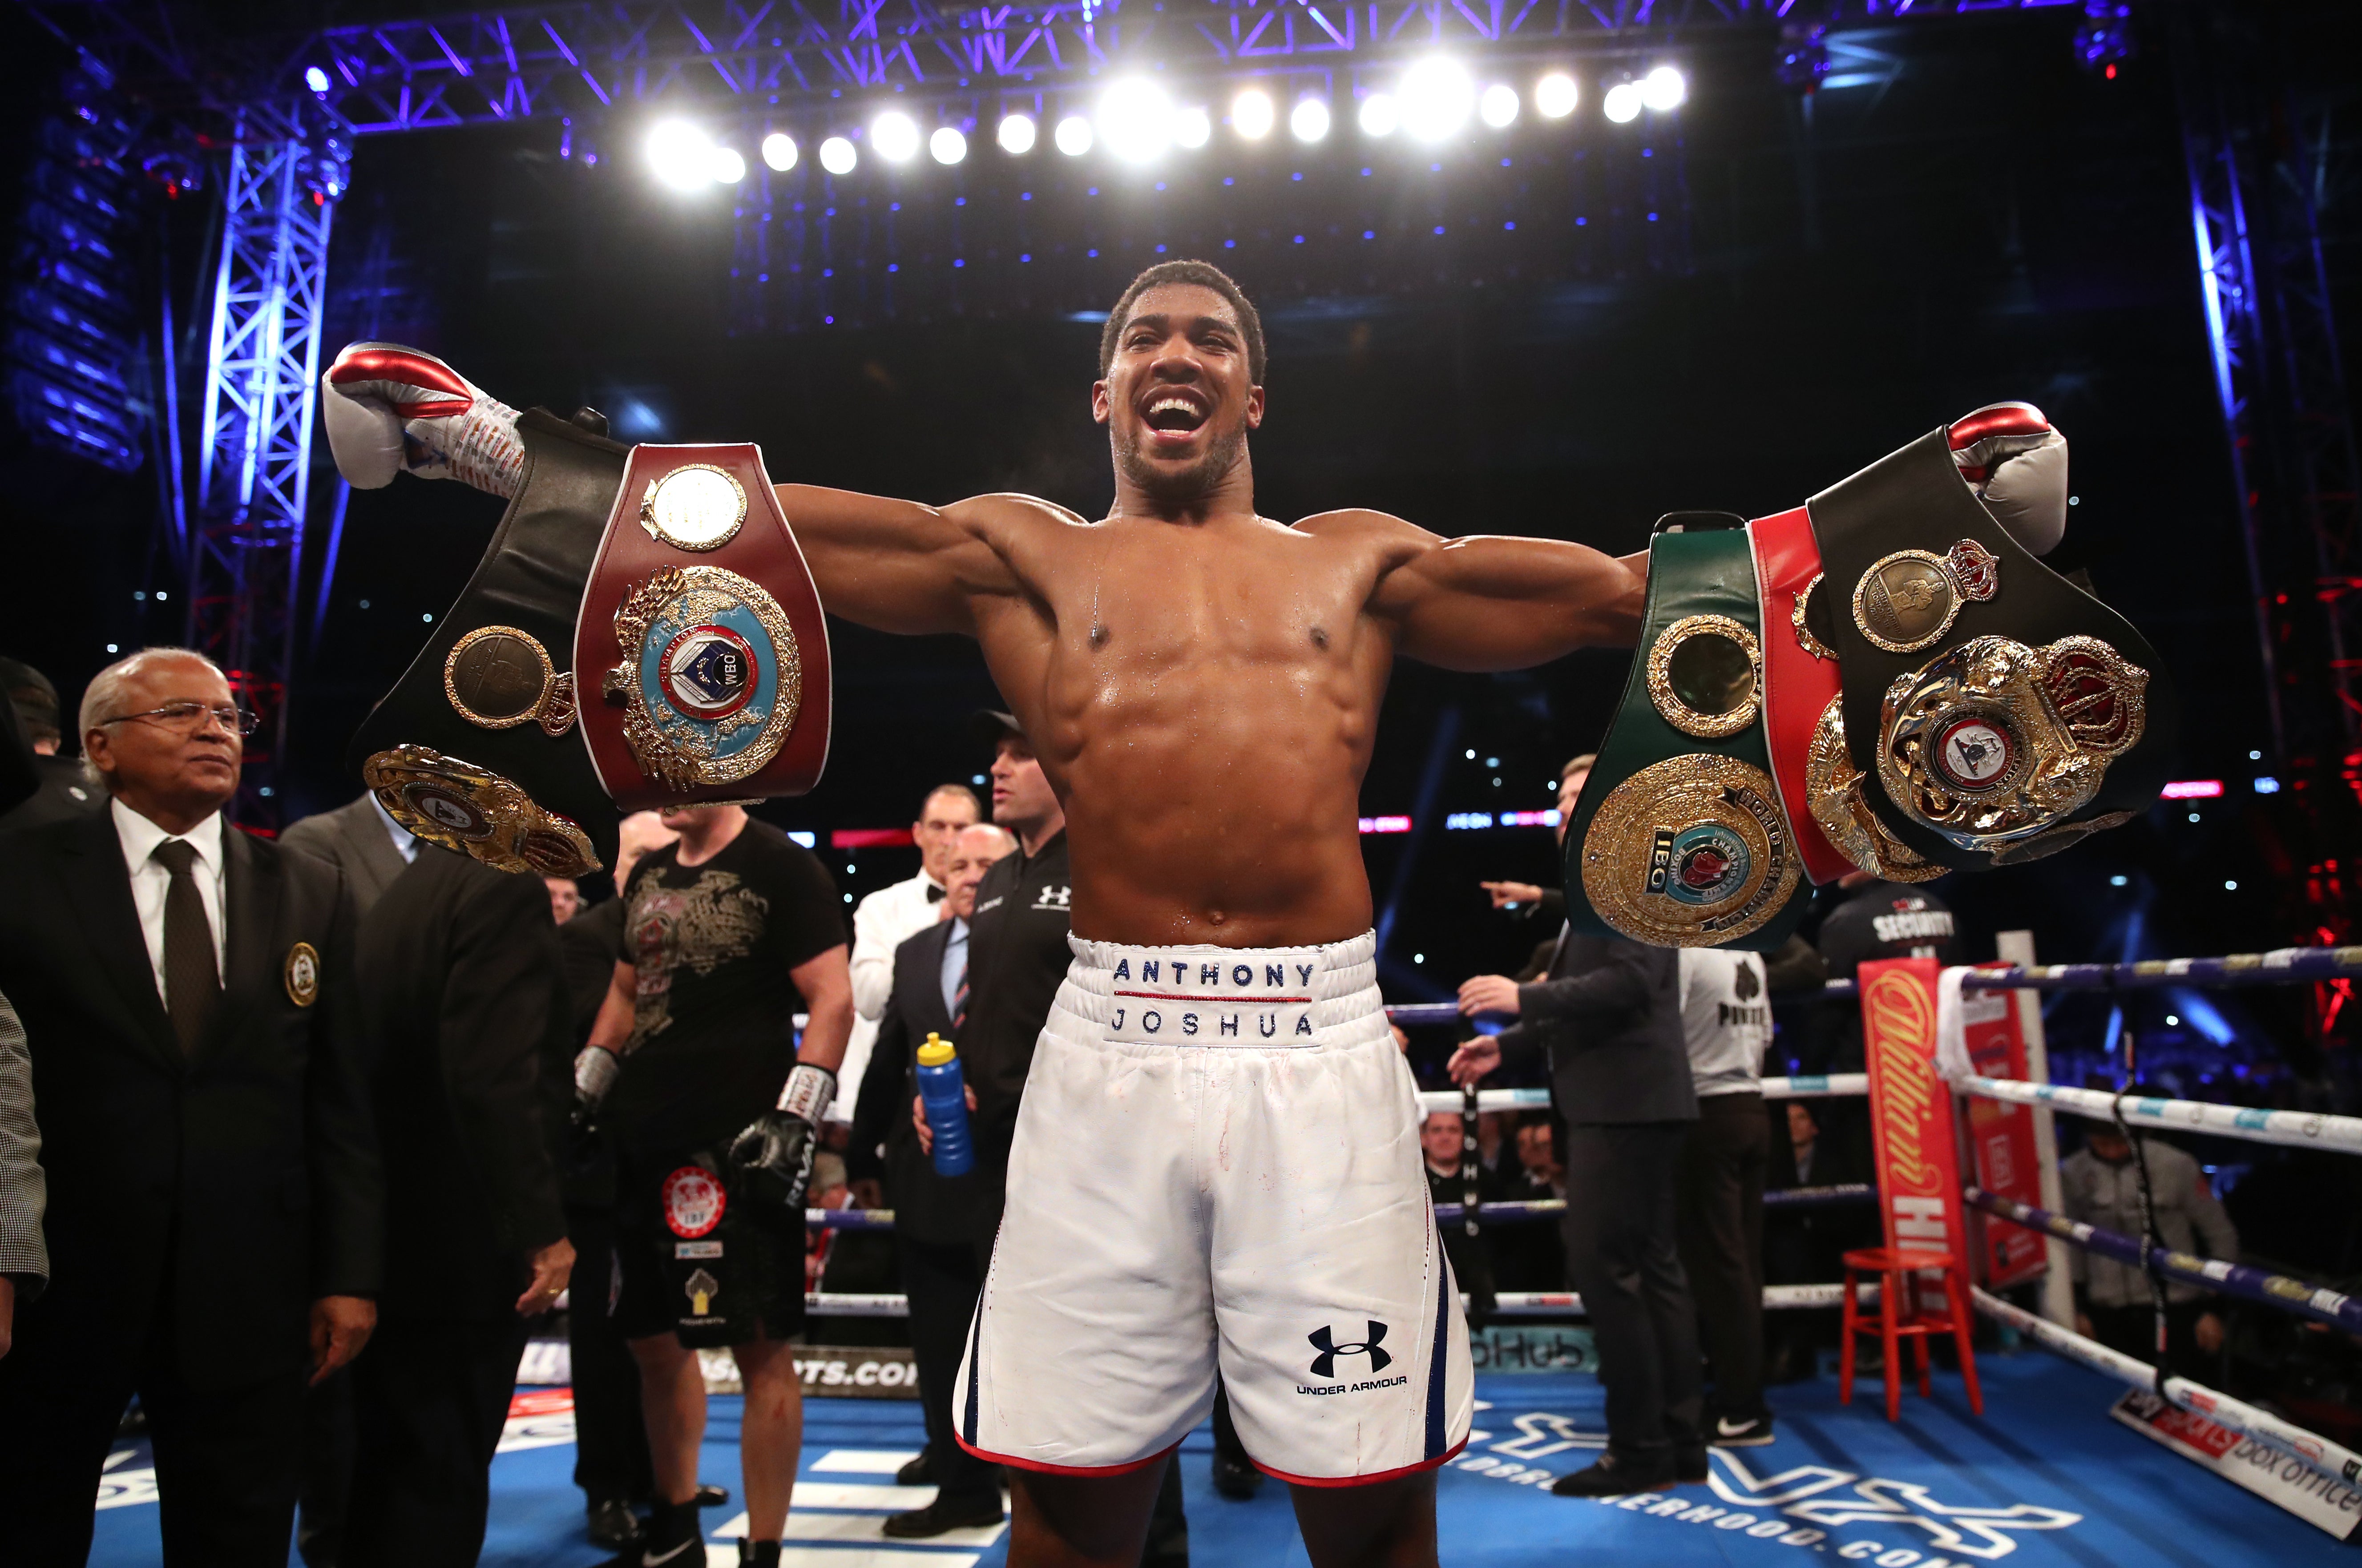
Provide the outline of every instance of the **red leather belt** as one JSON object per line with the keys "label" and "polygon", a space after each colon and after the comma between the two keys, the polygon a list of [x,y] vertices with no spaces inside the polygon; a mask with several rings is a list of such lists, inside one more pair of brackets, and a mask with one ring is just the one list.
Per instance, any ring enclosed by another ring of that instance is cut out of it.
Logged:
{"label": "red leather belt", "polygon": [[1772,772],[1804,868],[1815,885],[1827,883],[1856,868],[1832,843],[1813,814],[1806,785],[1806,762],[1815,732],[1826,709],[1841,694],[1840,670],[1835,653],[1819,646],[1805,628],[1799,602],[1820,579],[1821,562],[1807,509],[1802,507],[1749,523],[1760,596],[1764,668],[1764,723]]}
{"label": "red leather belt", "polygon": [[808,567],[779,508],[756,445],[635,447],[584,594],[573,648],[580,723],[599,780],[620,810],[801,794],[816,784],[825,762],[831,732],[829,643],[825,620]]}

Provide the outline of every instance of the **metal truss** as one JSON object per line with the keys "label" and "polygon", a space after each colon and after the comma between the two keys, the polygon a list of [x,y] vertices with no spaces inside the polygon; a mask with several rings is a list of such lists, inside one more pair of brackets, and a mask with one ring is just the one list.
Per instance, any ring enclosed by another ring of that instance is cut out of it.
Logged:
{"label": "metal truss", "polygon": [[1046,3],[950,6],[917,0],[672,0],[672,4],[557,4],[478,10],[434,19],[331,27],[289,53],[273,92],[312,90],[333,113],[364,135],[556,116],[594,118],[628,101],[743,101],[750,107],[861,88],[944,94],[992,86],[1047,93],[1122,62],[1185,75],[1324,67],[1447,45],[1497,52],[1639,52],[1715,29],[1775,27],[1802,17],[1827,26],[2076,3],[2072,0],[1386,0],[1364,4],[1295,0],[1050,0]]}
{"label": "metal truss", "polygon": [[316,136],[293,106],[258,105],[240,116],[223,187],[223,229],[204,377],[196,518],[189,591],[188,643],[215,658],[262,723],[248,753],[238,820],[267,824],[276,821],[275,762],[284,754],[287,682],[294,657],[295,595],[302,570],[329,235],[345,173],[341,138]]}

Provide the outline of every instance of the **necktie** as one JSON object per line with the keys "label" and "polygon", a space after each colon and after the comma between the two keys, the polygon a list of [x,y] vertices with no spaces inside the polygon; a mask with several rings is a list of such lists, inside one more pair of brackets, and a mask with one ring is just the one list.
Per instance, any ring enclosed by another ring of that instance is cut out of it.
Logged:
{"label": "necktie", "polygon": [[166,868],[171,879],[165,901],[163,962],[168,1012],[184,1055],[194,1055],[221,988],[213,934],[193,873],[197,849],[185,840],[169,840],[158,845],[150,857]]}
{"label": "necktie", "polygon": [[952,1010],[952,1022],[955,1033],[964,1027],[969,999],[969,969],[964,959],[955,988]]}

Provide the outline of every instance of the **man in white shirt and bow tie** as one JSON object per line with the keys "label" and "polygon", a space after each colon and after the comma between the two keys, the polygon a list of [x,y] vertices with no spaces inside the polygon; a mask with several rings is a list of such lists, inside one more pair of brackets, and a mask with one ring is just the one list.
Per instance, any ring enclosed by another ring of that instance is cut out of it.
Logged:
{"label": "man in white shirt and bow tie", "polygon": [[[944,782],[929,792],[910,832],[922,856],[918,874],[866,896],[855,908],[854,943],[850,959],[855,1016],[840,1075],[840,1083],[861,1084],[893,985],[894,952],[902,943],[945,918],[947,871],[957,834],[982,820],[979,800],[966,785]],[[852,1118],[854,1097],[842,1096],[833,1110],[839,1121]]]}

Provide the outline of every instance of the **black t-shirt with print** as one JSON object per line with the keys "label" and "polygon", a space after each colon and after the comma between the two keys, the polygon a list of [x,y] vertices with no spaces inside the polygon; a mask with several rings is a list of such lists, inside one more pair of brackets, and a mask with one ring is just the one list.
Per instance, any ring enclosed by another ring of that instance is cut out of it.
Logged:
{"label": "black t-shirt with print", "polygon": [[774,1103],[795,1059],[793,1015],[805,1006],[789,971],[845,940],[840,893],[817,857],[767,824],[752,821],[720,854],[692,867],[679,865],[677,844],[648,853],[633,871],[624,924],[624,957],[637,966],[635,1021],[606,1113],[629,1149],[659,1153],[728,1140]]}

